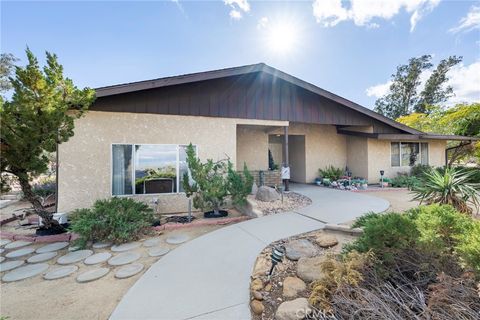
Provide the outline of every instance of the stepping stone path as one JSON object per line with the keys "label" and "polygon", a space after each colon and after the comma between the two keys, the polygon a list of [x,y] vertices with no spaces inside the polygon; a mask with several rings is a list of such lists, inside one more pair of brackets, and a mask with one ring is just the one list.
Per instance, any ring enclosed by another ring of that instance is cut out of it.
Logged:
{"label": "stepping stone path", "polygon": [[151,239],[146,240],[143,242],[143,246],[146,247],[153,247],[159,244],[160,240],[159,238],[153,238]]}
{"label": "stepping stone path", "polygon": [[6,244],[4,248],[7,249],[15,249],[20,248],[29,245],[33,244],[31,243],[33,242],[25,241],[16,241]]}
{"label": "stepping stone path", "polygon": [[2,256],[1,258],[0,256],[0,263],[4,261],[6,258]]}
{"label": "stepping stone path", "polygon": [[25,262],[21,260],[11,260],[13,261],[9,261],[0,263],[0,272],[3,272],[11,270],[20,266],[24,264]]}
{"label": "stepping stone path", "polygon": [[77,251],[71,252],[61,257],[57,260],[57,263],[62,265],[74,263],[81,261],[85,259],[93,254],[93,250],[79,250]]}
{"label": "stepping stone path", "polygon": [[99,268],[91,270],[85,272],[76,277],[77,282],[82,283],[88,282],[99,279],[100,278],[106,275],[110,270],[111,269],[105,268]]}
{"label": "stepping stone path", "polygon": [[37,264],[33,264],[20,267],[14,270],[7,273],[2,277],[2,281],[9,282],[17,281],[32,277],[41,273],[47,270],[49,266],[48,264],[44,263],[39,263]]}
{"label": "stepping stone path", "polygon": [[295,261],[303,257],[310,257],[316,255],[318,251],[317,247],[308,240],[306,239],[301,239],[297,240],[293,240],[289,242],[285,245],[286,255],[288,259]]}
{"label": "stepping stone path", "polygon": [[0,253],[1,255],[4,251],[5,253],[5,249],[1,248],[3,249],[0,249]]}
{"label": "stepping stone path", "polygon": [[10,252],[5,255],[6,258],[15,258],[30,254],[36,251],[34,247],[26,247],[28,248],[24,248],[16,250]]}
{"label": "stepping stone path", "polygon": [[140,245],[140,243],[136,242],[129,242],[131,243],[126,243],[112,246],[111,249],[114,252],[121,252],[131,250],[139,247]]}
{"label": "stepping stone path", "polygon": [[68,251],[71,252],[77,251],[81,249],[80,246],[74,245],[70,246],[69,245]]}
{"label": "stepping stone path", "polygon": [[108,260],[108,264],[112,266],[116,266],[123,265],[130,263],[137,260],[141,257],[140,253],[134,252],[123,252],[112,258]]}
{"label": "stepping stone path", "polygon": [[57,252],[44,252],[46,253],[37,254],[27,259],[27,262],[30,263],[35,263],[47,261],[57,256]]}
{"label": "stepping stone path", "polygon": [[94,254],[85,259],[84,262],[87,265],[91,265],[101,263],[106,261],[112,257],[112,254],[108,252],[104,252],[100,253]]}
{"label": "stepping stone path", "polygon": [[8,244],[11,243],[11,240],[5,239],[0,239],[0,246],[3,246]]}
{"label": "stepping stone path", "polygon": [[36,250],[36,252],[40,254],[43,253],[51,252],[59,250],[64,248],[68,246],[69,244],[69,242],[55,242],[41,247]]}
{"label": "stepping stone path", "polygon": [[53,269],[45,274],[43,278],[47,280],[53,280],[65,277],[77,271],[78,270],[78,266],[73,265],[71,266],[64,266]]}
{"label": "stepping stone path", "polygon": [[176,234],[178,235],[173,235],[168,237],[166,240],[167,243],[170,244],[180,244],[185,242],[190,239],[189,238],[187,235],[183,234]]}
{"label": "stepping stone path", "polygon": [[122,267],[117,270],[115,274],[115,277],[121,279],[127,278],[139,273],[143,270],[144,266],[143,264],[139,263],[132,263],[134,264],[129,264]]}
{"label": "stepping stone path", "polygon": [[170,249],[165,247],[153,247],[155,248],[150,248],[148,251],[149,256],[154,257],[160,256],[164,255],[170,251]]}
{"label": "stepping stone path", "polygon": [[110,242],[97,242],[92,245],[92,247],[95,249],[100,249],[108,247],[109,247],[113,244]]}

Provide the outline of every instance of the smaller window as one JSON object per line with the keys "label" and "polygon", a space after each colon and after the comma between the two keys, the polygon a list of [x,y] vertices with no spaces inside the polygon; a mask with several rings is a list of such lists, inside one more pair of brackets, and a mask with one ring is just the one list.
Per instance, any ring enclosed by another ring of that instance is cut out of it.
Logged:
{"label": "smaller window", "polygon": [[392,142],[391,145],[391,167],[400,166],[400,143],[398,142]]}

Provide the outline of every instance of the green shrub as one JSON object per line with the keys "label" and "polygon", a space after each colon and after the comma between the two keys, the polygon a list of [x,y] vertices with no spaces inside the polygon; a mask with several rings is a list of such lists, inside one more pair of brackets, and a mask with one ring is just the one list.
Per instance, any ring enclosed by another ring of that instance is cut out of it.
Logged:
{"label": "green shrub", "polygon": [[73,232],[79,234],[80,238],[78,239],[77,244],[84,247],[88,241],[110,241],[116,243],[126,242],[138,239],[151,225],[154,219],[153,210],[144,203],[138,202],[130,198],[122,198],[114,197],[110,199],[97,200],[91,209],[76,209],[70,217],[72,222],[70,227]]}
{"label": "green shrub", "polygon": [[340,168],[337,168],[332,165],[331,165],[323,169],[319,169],[319,173],[320,177],[330,179],[331,181],[335,181],[337,180],[344,175],[344,170]]}
{"label": "green shrub", "polygon": [[390,184],[391,182],[392,187],[401,188],[405,188],[405,187],[410,189],[421,184],[421,180],[415,176],[410,176],[402,174],[399,174],[398,176],[392,179],[391,180]]}
{"label": "green shrub", "polygon": [[235,171],[231,162],[228,162],[228,185],[229,193],[232,199],[232,203],[236,205],[241,205],[245,204],[247,196],[251,193],[254,179],[250,173],[245,162],[244,165],[243,172],[244,173],[240,174]]}
{"label": "green shrub", "polygon": [[456,170],[460,170],[471,173],[470,174],[470,178],[469,176],[468,182],[473,183],[480,183],[480,168],[478,167],[472,167],[456,166],[455,168]]}
{"label": "green shrub", "polygon": [[433,170],[433,167],[426,165],[418,164],[410,168],[410,176],[415,176],[413,177],[421,178],[427,173]]}
{"label": "green shrub", "polygon": [[465,265],[474,269],[478,276],[480,277],[480,221],[476,220],[472,220],[473,224],[469,232],[465,232],[460,235],[458,244],[455,248],[456,252],[460,257],[460,258]]}

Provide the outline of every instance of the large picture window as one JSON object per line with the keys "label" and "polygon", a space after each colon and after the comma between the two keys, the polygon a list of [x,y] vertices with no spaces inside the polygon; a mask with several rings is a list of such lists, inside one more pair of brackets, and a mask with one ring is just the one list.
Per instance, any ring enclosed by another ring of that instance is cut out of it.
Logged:
{"label": "large picture window", "polygon": [[413,166],[419,164],[428,165],[428,143],[406,142],[391,142],[391,167],[404,166]]}
{"label": "large picture window", "polygon": [[146,194],[155,194],[183,192],[182,182],[183,178],[183,174],[187,171],[186,158],[186,145],[152,145],[140,144],[136,145],[126,144],[114,144],[112,147],[112,195],[119,195]]}

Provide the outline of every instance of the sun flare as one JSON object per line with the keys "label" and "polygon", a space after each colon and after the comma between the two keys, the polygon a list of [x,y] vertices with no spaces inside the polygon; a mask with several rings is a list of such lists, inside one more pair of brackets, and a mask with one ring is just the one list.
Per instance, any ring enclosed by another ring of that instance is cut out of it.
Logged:
{"label": "sun flare", "polygon": [[298,34],[295,26],[291,23],[281,23],[270,26],[268,31],[267,42],[269,49],[275,53],[284,54],[291,52],[295,48],[298,38]]}

